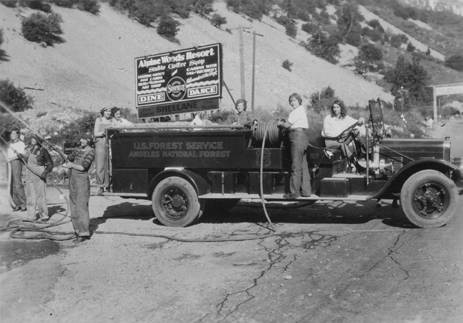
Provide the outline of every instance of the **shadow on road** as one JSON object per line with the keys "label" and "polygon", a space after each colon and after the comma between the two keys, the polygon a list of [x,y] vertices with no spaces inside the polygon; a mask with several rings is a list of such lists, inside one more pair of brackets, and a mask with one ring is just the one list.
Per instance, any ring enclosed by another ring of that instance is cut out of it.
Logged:
{"label": "shadow on road", "polygon": [[[401,210],[397,208],[393,208],[388,204],[378,208],[375,201],[348,203],[338,201],[327,203],[323,202],[297,208],[292,205],[288,206],[274,204],[266,207],[273,223],[329,224],[361,224],[366,223],[372,220],[379,219],[385,224],[392,227],[407,228],[413,227],[404,217]],[[267,222],[262,207],[259,203],[247,203],[245,204],[240,204],[228,210],[207,212],[199,219],[199,223],[229,223],[252,222]],[[106,209],[102,217],[91,220],[91,231],[94,232],[100,224],[104,223],[107,219],[116,218],[121,218],[137,220],[151,220],[154,216],[152,209],[150,205],[143,205],[127,202],[122,203],[110,206]],[[159,224],[155,219],[155,223]]]}

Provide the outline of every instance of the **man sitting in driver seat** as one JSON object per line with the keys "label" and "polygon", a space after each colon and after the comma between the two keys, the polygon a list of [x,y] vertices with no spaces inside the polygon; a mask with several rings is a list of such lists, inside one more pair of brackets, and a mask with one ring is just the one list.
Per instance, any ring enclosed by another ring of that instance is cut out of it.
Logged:
{"label": "man sitting in driver seat", "polygon": [[[349,144],[355,139],[357,139],[359,132],[354,126],[363,124],[365,119],[361,118],[357,120],[347,115],[345,105],[337,99],[332,105],[330,109],[330,113],[325,117],[321,134],[325,141],[325,145],[327,149],[340,149],[344,157],[350,158],[353,157],[353,151],[349,148]],[[352,129],[349,131],[345,131],[350,128]]]}

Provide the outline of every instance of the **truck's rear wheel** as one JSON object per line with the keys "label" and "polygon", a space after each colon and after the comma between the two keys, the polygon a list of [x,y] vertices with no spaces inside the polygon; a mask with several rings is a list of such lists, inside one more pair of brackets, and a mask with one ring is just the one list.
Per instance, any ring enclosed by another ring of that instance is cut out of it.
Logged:
{"label": "truck's rear wheel", "polygon": [[152,195],[152,205],[154,213],[159,221],[166,226],[171,226],[182,227],[187,226],[194,222],[201,214],[201,209],[197,194],[193,186],[186,180],[180,177],[174,176],[163,179],[159,182],[155,188]]}
{"label": "truck's rear wheel", "polygon": [[423,170],[409,177],[403,185],[400,197],[402,209],[405,215],[410,222],[418,227],[425,228],[439,227],[449,222],[453,217],[457,210],[457,202],[458,194],[455,183],[450,179],[440,172],[433,170]]}

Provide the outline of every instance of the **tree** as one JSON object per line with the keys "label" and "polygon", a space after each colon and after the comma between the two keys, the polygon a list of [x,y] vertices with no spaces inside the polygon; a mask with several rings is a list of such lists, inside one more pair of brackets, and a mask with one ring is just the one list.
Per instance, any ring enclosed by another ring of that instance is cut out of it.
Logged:
{"label": "tree", "polygon": [[194,0],[192,6],[192,10],[196,13],[202,16],[204,16],[208,14],[213,11],[212,4],[213,0]]}
{"label": "tree", "polygon": [[[338,31],[341,37],[342,41],[345,41],[355,46],[359,45],[359,41],[361,29],[360,23],[364,18],[358,11],[357,5],[348,3],[343,5],[342,7],[337,10],[337,17],[338,15],[337,23]],[[354,33],[354,36],[349,34]]]}
{"label": "tree", "polygon": [[383,56],[381,49],[372,44],[365,44],[360,48],[359,53],[354,59],[355,69],[359,74],[363,74],[369,71],[376,70],[382,60]]}
{"label": "tree", "polygon": [[176,36],[177,33],[179,28],[178,27],[180,23],[174,19],[169,16],[163,15],[160,20],[157,28],[157,32],[158,34],[167,38],[172,39]]}
{"label": "tree", "polygon": [[227,22],[226,18],[216,13],[212,15],[211,20],[211,24],[216,27],[218,28],[222,28],[220,27]]}
{"label": "tree", "polygon": [[391,36],[390,40],[391,46],[396,47],[394,48],[399,48],[403,43],[407,43],[408,41],[408,37],[403,34],[395,34]]}
{"label": "tree", "polygon": [[307,49],[315,55],[324,59],[332,63],[337,63],[337,58],[340,53],[339,44],[339,39],[335,36],[331,35],[327,36],[325,32],[320,31],[313,35],[308,44],[305,44],[306,49]]}
{"label": "tree", "polygon": [[459,71],[463,71],[463,55],[457,54],[455,55],[453,55],[447,58],[445,62],[445,65],[455,70]]}
{"label": "tree", "polygon": [[391,90],[394,95],[398,95],[401,88],[408,91],[410,99],[416,102],[424,102],[429,99],[429,95],[426,89],[426,84],[430,77],[427,72],[421,64],[418,56],[414,56],[411,62],[407,61],[403,55],[398,57],[395,68],[392,69],[387,72],[384,79],[393,85]]}
{"label": "tree", "polygon": [[151,26],[151,23],[160,17],[169,13],[169,8],[165,6],[163,2],[158,1],[146,0],[135,0],[132,5],[128,5],[128,9],[131,15],[135,17],[138,22],[146,26]]}
{"label": "tree", "polygon": [[[23,89],[19,87],[15,87],[11,81],[7,80],[0,80],[0,100],[4,102],[10,106],[13,111],[18,112],[24,111],[32,108],[32,98],[25,93]],[[0,112],[4,112],[3,109],[0,109]]]}
{"label": "tree", "polygon": [[22,31],[23,35],[27,40],[40,43],[44,43],[47,45],[53,45],[54,43],[63,42],[62,38],[57,35],[62,34],[60,24],[62,20],[61,16],[56,13],[52,13],[47,15],[42,13],[33,13],[22,21]]}

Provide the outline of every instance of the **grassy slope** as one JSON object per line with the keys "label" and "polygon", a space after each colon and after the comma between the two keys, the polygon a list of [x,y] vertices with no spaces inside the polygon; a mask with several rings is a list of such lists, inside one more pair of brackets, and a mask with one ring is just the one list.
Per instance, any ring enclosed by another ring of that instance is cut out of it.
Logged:
{"label": "grassy slope", "polygon": [[[241,25],[251,26],[258,32],[264,34],[264,38],[258,40],[256,75],[256,106],[272,110],[279,104],[286,105],[288,95],[295,91],[308,95],[329,85],[349,104],[365,105],[368,99],[379,97],[390,101],[392,97],[377,86],[362,79],[351,72],[313,56],[285,34],[283,28],[268,18],[261,22],[250,22],[245,18],[227,10],[223,1],[214,5],[217,11],[228,19],[225,28],[233,29],[233,34],[215,28],[206,20],[194,15],[190,19],[182,20],[178,37],[180,44],[173,43],[157,35],[154,29],[145,27],[131,20],[103,3],[100,15],[96,16],[77,10],[54,7],[55,11],[62,15],[65,43],[48,48],[26,41],[20,33],[20,18],[18,10],[1,6],[0,21],[4,29],[5,41],[2,47],[10,57],[10,61],[0,63],[0,75],[24,87],[44,88],[43,91],[27,91],[34,97],[38,111],[67,107],[87,109],[95,111],[105,105],[134,106],[134,57],[186,47],[222,41],[224,48],[224,78],[237,98],[240,92],[238,35],[235,28]],[[250,100],[251,76],[251,36],[245,35],[246,53],[246,91]],[[294,63],[292,72],[282,69],[281,64],[286,58]],[[223,107],[230,107],[230,99],[224,94]],[[27,16],[31,11],[22,9],[23,16]]]}

